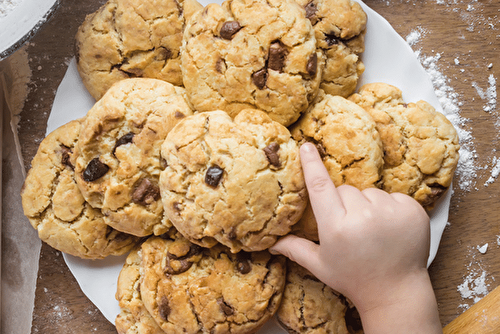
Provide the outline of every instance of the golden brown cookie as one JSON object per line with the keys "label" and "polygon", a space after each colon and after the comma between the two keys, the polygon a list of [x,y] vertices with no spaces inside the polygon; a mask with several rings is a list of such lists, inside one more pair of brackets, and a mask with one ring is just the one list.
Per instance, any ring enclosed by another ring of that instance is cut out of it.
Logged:
{"label": "golden brown cookie", "polygon": [[183,118],[193,113],[185,101],[183,89],[157,79],[136,78],[119,81],[108,90],[101,100],[97,102],[87,114],[76,147],[76,157],[75,170],[77,183],[85,199],[94,207],[102,210],[107,224],[120,231],[139,236],[164,233],[171,225],[169,221],[163,217],[163,209],[158,185],[160,173],[164,167],[160,158],[160,147],[168,132]]}
{"label": "golden brown cookie", "polygon": [[285,288],[280,306],[276,315],[279,322],[290,334],[322,334],[326,333],[345,334],[363,334],[360,318],[355,308],[341,295],[320,281],[306,269],[300,266],[293,261],[287,260],[287,271]]}
{"label": "golden brown cookie", "polygon": [[151,316],[145,307],[142,301],[140,288],[141,276],[141,248],[138,246],[130,252],[122,269],[120,272],[117,283],[116,299],[118,300],[121,311],[115,321],[116,329],[119,334],[163,334],[165,333]]}
{"label": "golden brown cookie", "polygon": [[86,259],[96,259],[103,258],[109,255],[120,255],[131,249],[138,239],[132,236],[117,231],[105,224],[103,215],[99,209],[94,209],[86,202],[76,184],[74,169],[74,147],[78,137],[82,120],[74,120],[58,128],[48,135],[41,143],[32,163],[21,192],[23,210],[32,225],[38,232],[40,239],[57,250]]}
{"label": "golden brown cookie", "polygon": [[380,180],[377,184],[380,188],[388,192],[400,192],[411,196],[427,209],[432,209],[436,200],[450,187],[459,156],[459,144],[457,132],[451,123],[442,113],[438,112],[428,102],[405,103],[402,97],[402,92],[394,86],[382,83],[374,83],[363,86],[357,94],[352,95],[350,99],[365,109],[373,118],[377,125],[377,129],[381,136],[384,150],[384,165]]}
{"label": "golden brown cookie", "polygon": [[[292,137],[299,143],[310,142],[315,143],[332,180],[337,187],[343,184],[351,185],[359,189],[375,187],[379,180],[383,164],[382,142],[375,126],[375,122],[367,112],[354,103],[340,96],[325,95],[320,94],[317,103],[298,120],[291,128]],[[312,240],[318,240],[316,222],[310,205],[308,205],[299,223],[294,226],[295,233]]]}
{"label": "golden brown cookie", "polygon": [[294,122],[311,103],[317,93],[321,77],[323,60],[320,52],[316,51],[316,42],[311,24],[305,17],[302,9],[292,0],[259,0],[255,1],[241,0],[228,0],[221,5],[211,4],[188,21],[185,31],[181,55],[183,80],[190,100],[196,110],[203,111],[224,110],[233,117],[243,109],[252,108],[263,110],[274,120],[286,126]]}
{"label": "golden brown cookie", "polygon": [[132,77],[143,77],[161,79],[176,85],[182,85],[182,78],[180,66],[180,50],[185,19],[203,7],[194,0],[109,0],[95,13],[88,15],[76,34],[76,48],[77,68],[86,87],[92,96],[97,100],[117,81]]}
{"label": "golden brown cookie", "polygon": [[351,0],[296,0],[305,10],[306,16],[311,22],[314,28],[318,49],[325,55],[325,65],[320,88],[330,95],[338,95],[346,97],[354,93],[357,83],[365,68],[360,56],[364,49],[364,40],[366,29],[367,16],[360,5],[356,2]]}
{"label": "golden brown cookie", "polygon": [[149,312],[166,333],[254,333],[275,313],[280,302],[285,280],[285,258],[272,256],[266,251],[234,254],[221,245],[208,249],[192,244],[182,237],[174,239],[164,239],[153,236],[142,245],[142,270],[143,279],[141,285],[142,300]]}
{"label": "golden brown cookie", "polygon": [[167,168],[161,173],[160,188],[166,214],[176,228],[190,241],[209,248],[218,242],[228,246],[234,253],[240,250],[257,251],[265,249],[273,245],[277,238],[290,232],[291,227],[298,221],[307,203],[307,196],[299,156],[298,147],[287,128],[272,120],[263,112],[253,109],[242,110],[234,119],[222,111],[206,112],[187,117],[176,126],[168,135],[162,147],[162,158],[166,160]]}

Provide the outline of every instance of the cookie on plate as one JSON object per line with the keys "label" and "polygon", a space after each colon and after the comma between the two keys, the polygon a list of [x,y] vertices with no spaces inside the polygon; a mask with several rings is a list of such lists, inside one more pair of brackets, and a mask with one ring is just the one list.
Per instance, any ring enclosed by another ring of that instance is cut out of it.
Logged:
{"label": "cookie on plate", "polygon": [[448,119],[428,103],[424,101],[419,101],[415,103],[404,103],[401,90],[391,85],[383,83],[374,83],[363,86],[357,94],[353,95],[349,98],[370,113],[375,121],[383,143],[384,153],[384,166],[378,186],[388,192],[401,192],[411,196],[427,209],[431,209],[436,201],[450,187],[459,156],[459,142],[456,130]]}
{"label": "cookie on plate", "polygon": [[367,16],[360,5],[356,2],[351,0],[295,0],[305,9],[306,15],[314,27],[318,50],[324,53],[325,59],[325,65],[320,88],[329,94],[347,97],[354,93],[357,83],[365,68],[360,56],[364,51],[364,41],[366,29]]}
{"label": "cookie on plate", "polygon": [[275,313],[280,302],[285,281],[285,262],[283,257],[270,255],[268,251],[232,254],[227,248],[220,245],[207,249],[191,243],[184,238],[168,239],[153,236],[142,245],[142,282],[140,288],[143,302],[149,312],[164,331],[168,333],[254,333]]}
{"label": "cookie on plate", "polygon": [[74,120],[58,128],[51,133],[41,142],[37,152],[31,163],[31,167],[25,180],[21,193],[23,210],[32,225],[36,229],[41,240],[57,250],[85,259],[96,259],[103,258],[109,255],[120,255],[130,250],[138,242],[137,238],[117,231],[105,224],[100,210],[92,208],[84,199],[77,186],[75,179],[73,155],[81,124],[81,120]]}
{"label": "cookie on plate", "polygon": [[94,207],[102,210],[107,224],[120,231],[139,236],[164,233],[171,225],[163,216],[163,209],[158,185],[160,173],[164,167],[160,158],[160,147],[168,132],[183,118],[193,114],[184,97],[184,89],[156,79],[135,78],[120,81],[111,87],[103,97],[92,107],[83,123],[75,152],[76,157],[75,168],[77,183],[85,199]]}
{"label": "cookie on plate", "polygon": [[[375,187],[379,180],[383,164],[383,156],[382,143],[373,119],[364,109],[352,102],[340,96],[325,95],[320,94],[317,103],[298,120],[291,128],[292,137],[299,143],[310,142],[315,144],[334,184],[338,186],[345,184],[361,189]],[[300,221],[294,228],[302,236],[312,240],[318,240],[316,222],[309,204]]]}
{"label": "cookie on plate", "polygon": [[311,103],[317,93],[322,73],[323,60],[320,52],[316,51],[316,41],[311,24],[305,17],[302,8],[292,0],[258,0],[254,1],[242,0],[227,0],[220,6],[216,4],[210,4],[202,11],[196,13],[186,25],[181,54],[183,81],[190,100],[196,110],[203,111],[224,110],[233,117],[243,109],[254,108],[265,111],[274,120],[286,126],[292,124]]}
{"label": "cookie on plate", "polygon": [[130,252],[123,267],[120,272],[117,283],[117,287],[116,298],[119,303],[120,308],[120,312],[115,321],[116,329],[119,334],[163,334],[165,333],[159,326],[149,313],[142,302],[140,289],[141,273],[140,264],[141,266],[141,248],[138,246]]}
{"label": "cookie on plate", "polygon": [[359,334],[363,333],[359,315],[354,307],[341,295],[320,281],[306,269],[287,259],[287,270],[285,288],[280,306],[276,314],[279,322],[289,333],[298,334],[316,334],[325,333],[348,334]]}
{"label": "cookie on plate", "polygon": [[131,77],[144,77],[160,79],[176,85],[182,85],[182,78],[180,66],[180,50],[185,19],[194,12],[203,8],[196,0],[165,0],[161,1],[151,0],[109,0],[97,11],[87,16],[76,35],[76,50],[77,68],[86,87],[92,96],[97,100],[111,87],[114,82]]}
{"label": "cookie on plate", "polygon": [[160,188],[166,214],[174,226],[190,241],[209,248],[219,242],[227,246],[234,252],[263,250],[273,245],[277,238],[290,232],[291,227],[298,221],[307,203],[307,195],[299,157],[298,147],[287,128],[272,120],[263,112],[253,109],[242,110],[234,119],[222,111],[204,112],[185,118],[170,132],[162,146],[162,158],[166,160],[166,167],[160,178]]}

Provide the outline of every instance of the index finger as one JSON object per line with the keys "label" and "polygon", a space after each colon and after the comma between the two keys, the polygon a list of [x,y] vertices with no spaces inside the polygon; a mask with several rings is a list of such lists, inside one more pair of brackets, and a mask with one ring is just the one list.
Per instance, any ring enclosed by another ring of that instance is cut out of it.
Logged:
{"label": "index finger", "polygon": [[319,229],[322,224],[330,220],[344,216],[346,211],[345,207],[339,194],[329,175],[315,146],[310,143],[305,143],[300,148],[300,157],[306,184],[310,199],[311,204]]}

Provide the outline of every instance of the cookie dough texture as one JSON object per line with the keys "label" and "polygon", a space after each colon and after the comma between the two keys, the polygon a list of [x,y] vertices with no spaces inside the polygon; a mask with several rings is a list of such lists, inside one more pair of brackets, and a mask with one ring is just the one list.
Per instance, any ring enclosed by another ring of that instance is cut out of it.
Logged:
{"label": "cookie dough texture", "polygon": [[57,250],[86,259],[96,259],[103,258],[109,255],[120,255],[130,250],[138,240],[134,237],[117,231],[105,224],[100,210],[92,208],[84,199],[76,184],[73,166],[73,156],[74,148],[80,130],[81,120],[74,120],[58,128],[48,135],[41,143],[32,163],[21,192],[23,210],[32,225],[38,232],[40,239]]}
{"label": "cookie dough texture", "polygon": [[193,114],[184,97],[184,89],[156,79],[136,78],[118,81],[94,106],[87,114],[77,144],[75,170],[78,185],[85,199],[94,207],[102,210],[107,224],[120,231],[139,236],[164,233],[171,225],[169,221],[163,217],[163,209],[158,185],[160,173],[163,169],[160,153],[160,147],[168,132],[183,118]]}
{"label": "cookie dough texture", "polygon": [[356,2],[351,0],[296,0],[304,9],[307,17],[314,27],[318,50],[324,54],[325,64],[320,88],[329,94],[347,97],[354,93],[357,83],[365,68],[360,56],[364,51],[364,41],[366,29],[367,16],[360,5]]}
{"label": "cookie dough texture", "polygon": [[196,110],[203,111],[224,110],[233,117],[243,109],[254,108],[265,111],[274,120],[286,126],[292,124],[311,103],[317,93],[321,77],[323,64],[322,54],[316,50],[316,41],[310,21],[306,19],[302,8],[292,0],[228,0],[221,5],[211,4],[193,16],[187,23],[184,35],[181,55],[183,80],[189,98]]}
{"label": "cookie dough texture", "polygon": [[163,334],[165,333],[158,325],[146,309],[142,301],[140,288],[141,274],[141,248],[138,246],[130,252],[122,269],[118,277],[117,286],[116,298],[119,303],[120,311],[115,321],[116,329],[119,334]]}
{"label": "cookie dough texture", "polygon": [[241,250],[250,251],[259,251],[272,246],[278,237],[289,233],[292,225],[298,221],[307,203],[307,195],[299,158],[298,146],[291,137],[287,128],[272,120],[263,112],[253,109],[242,110],[234,119],[222,111],[206,112],[187,117],[170,132],[162,147],[162,158],[166,160],[167,166],[160,177],[160,187],[165,210],[167,215],[175,227],[189,240],[202,246],[210,247],[219,242],[227,246],[234,252]]}
{"label": "cookie dough texture", "polygon": [[359,334],[363,333],[359,317],[356,310],[351,307],[345,298],[320,281],[306,269],[291,261],[287,261],[287,269],[285,289],[283,295],[282,301],[276,315],[279,322],[289,333],[298,334],[322,334],[326,333],[345,334]]}
{"label": "cookie dough texture", "polygon": [[210,249],[203,248],[189,242],[183,238],[172,240],[152,237],[142,245],[142,262],[143,278],[140,289],[145,306],[156,321],[166,333],[254,333],[275,313],[280,302],[285,280],[285,263],[283,257],[273,257],[266,251],[234,254],[220,244]]}
{"label": "cookie dough texture", "polygon": [[[343,184],[351,185],[359,189],[375,187],[379,180],[383,164],[383,156],[382,143],[373,119],[365,110],[354,103],[340,96],[332,96],[321,92],[314,107],[305,113],[291,128],[292,137],[299,143],[310,142],[315,143],[332,180],[337,187]],[[311,240],[318,240],[316,220],[309,203],[298,224],[294,225],[294,233]]]}
{"label": "cookie dough texture", "polygon": [[433,208],[435,201],[450,187],[459,157],[459,144],[457,132],[449,120],[425,101],[419,101],[415,103],[404,103],[401,90],[393,86],[382,83],[374,83],[363,86],[357,94],[352,95],[350,99],[365,109],[374,119],[382,139],[384,150],[384,166],[378,186],[388,192],[401,192],[409,195],[416,199],[421,205],[428,209]]}
{"label": "cookie dough texture", "polygon": [[202,6],[194,0],[109,0],[95,13],[88,15],[76,34],[76,53],[78,70],[86,87],[92,96],[97,100],[111,87],[114,82],[131,77],[143,77],[161,79],[176,85],[182,85],[182,76],[180,66],[180,50],[185,19],[197,10],[202,10]]}

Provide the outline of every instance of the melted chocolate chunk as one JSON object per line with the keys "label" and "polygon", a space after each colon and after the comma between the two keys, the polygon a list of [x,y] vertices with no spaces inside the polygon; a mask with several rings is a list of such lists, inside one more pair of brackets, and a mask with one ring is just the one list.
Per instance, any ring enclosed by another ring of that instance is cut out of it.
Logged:
{"label": "melted chocolate chunk", "polygon": [[160,61],[164,61],[168,59],[172,58],[172,51],[167,48],[161,47],[156,50],[158,50],[156,55],[155,58],[156,60]]}
{"label": "melted chocolate chunk", "polygon": [[232,307],[225,301],[223,297],[221,297],[217,299],[217,303],[218,303],[222,312],[227,316],[233,315],[234,313],[234,311]]}
{"label": "melted chocolate chunk", "polygon": [[263,68],[263,69],[257,71],[252,74],[252,80],[255,85],[260,89],[264,89],[266,85],[268,75],[267,68]]}
{"label": "melted chocolate chunk", "polygon": [[184,118],[185,116],[182,112],[178,111],[176,111],[174,115],[176,119],[177,118]]}
{"label": "melted chocolate chunk", "polygon": [[308,18],[311,22],[313,25],[317,22],[316,11],[317,13],[317,8],[315,3],[313,2],[315,1],[311,1],[304,7],[306,12],[306,18]]}
{"label": "melted chocolate chunk", "polygon": [[341,41],[342,40],[333,33],[330,34],[325,34],[325,41],[327,42],[328,46],[332,46],[340,43]]}
{"label": "melted chocolate chunk", "polygon": [[165,296],[163,296],[159,302],[158,305],[159,313],[160,317],[166,321],[167,321],[169,316],[171,312],[171,309],[169,305],[169,299]]}
{"label": "melted chocolate chunk", "polygon": [[251,258],[250,254],[245,252],[239,252],[237,255],[237,260],[236,269],[242,274],[248,274],[251,270],[251,261],[250,263]]}
{"label": "melted chocolate chunk", "polygon": [[205,183],[212,187],[217,187],[219,183],[222,178],[224,170],[215,164],[214,166],[208,168],[208,169],[205,176]]}
{"label": "melted chocolate chunk", "polygon": [[72,152],[70,148],[64,145],[60,145],[61,149],[61,163],[66,166],[71,167],[69,168],[74,169],[74,167],[70,161]]}
{"label": "melted chocolate chunk", "polygon": [[132,143],[133,139],[133,138],[135,135],[134,133],[130,132],[121,137],[117,140],[113,149],[112,154],[114,155],[116,150],[119,146],[124,145],[130,143]]}
{"label": "melted chocolate chunk", "polygon": [[235,34],[242,28],[238,21],[227,21],[223,23],[223,24],[220,31],[220,36],[225,39],[227,40],[231,40],[234,34]]}
{"label": "melted chocolate chunk", "polygon": [[281,161],[280,163],[278,152],[280,148],[279,144],[275,142],[273,142],[263,149],[270,164],[278,168],[281,167]]}
{"label": "melted chocolate chunk", "polygon": [[132,202],[145,206],[152,203],[160,198],[160,192],[159,187],[148,179],[146,177],[140,181],[139,185],[135,189],[132,194]]}
{"label": "melted chocolate chunk", "polygon": [[[169,275],[175,275],[180,274],[190,269],[193,263],[192,257],[197,255],[202,252],[202,248],[195,244],[191,244],[188,253],[184,255],[180,256],[167,252],[167,266],[164,271]],[[174,268],[175,265],[175,270]]]}
{"label": "melted chocolate chunk", "polygon": [[421,204],[421,205],[425,207],[426,206],[432,205],[437,199],[441,197],[443,193],[448,189],[438,184],[432,184],[434,185],[429,185],[431,192],[425,199]]}
{"label": "melted chocolate chunk", "polygon": [[221,58],[219,58],[216,63],[215,66],[216,71],[221,74],[224,73],[224,70],[226,67],[225,61]]}
{"label": "melted chocolate chunk", "polygon": [[279,42],[275,42],[270,45],[268,61],[268,68],[279,72],[283,72],[283,68],[285,63],[286,57],[288,55],[288,51],[284,45],[281,42],[277,41]]}
{"label": "melted chocolate chunk", "polygon": [[83,173],[83,179],[87,182],[92,182],[97,180],[106,174],[109,170],[109,166],[108,166],[100,161],[98,157],[96,157],[90,161]]}
{"label": "melted chocolate chunk", "polygon": [[317,54],[315,51],[309,58],[308,62],[306,66],[306,69],[308,73],[311,77],[315,77],[317,72],[317,67],[318,61]]}

